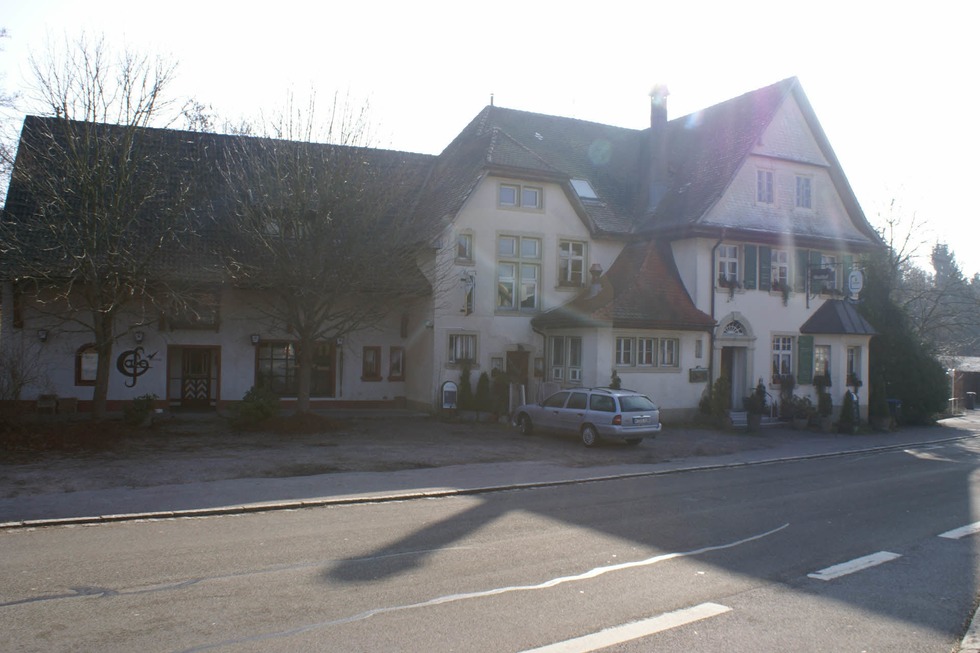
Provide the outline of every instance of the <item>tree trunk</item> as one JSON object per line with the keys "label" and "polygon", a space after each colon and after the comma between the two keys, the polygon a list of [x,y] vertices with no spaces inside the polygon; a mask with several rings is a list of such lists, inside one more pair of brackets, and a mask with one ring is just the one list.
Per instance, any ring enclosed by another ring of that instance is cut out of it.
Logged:
{"label": "tree trunk", "polygon": [[107,400],[109,377],[111,369],[111,361],[113,338],[113,315],[93,311],[94,332],[96,337],[95,347],[98,353],[96,380],[93,390],[93,403],[92,416],[94,420],[100,420],[105,418],[107,413]]}
{"label": "tree trunk", "polygon": [[297,354],[299,366],[297,372],[297,405],[296,412],[302,414],[310,411],[310,400],[313,360],[314,341],[312,335],[300,335]]}

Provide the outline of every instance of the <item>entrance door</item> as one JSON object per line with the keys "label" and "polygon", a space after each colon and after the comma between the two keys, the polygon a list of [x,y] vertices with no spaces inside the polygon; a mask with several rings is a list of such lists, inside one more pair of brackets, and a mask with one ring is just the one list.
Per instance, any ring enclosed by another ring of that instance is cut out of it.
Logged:
{"label": "entrance door", "polygon": [[210,348],[182,348],[181,353],[180,402],[182,407],[191,408],[209,408],[216,397],[217,383],[217,350]]}
{"label": "entrance door", "polygon": [[721,353],[721,362],[720,375],[729,380],[731,389],[731,405],[733,410],[738,411],[743,410],[742,399],[748,396],[747,377],[747,349],[743,347],[723,347]]}

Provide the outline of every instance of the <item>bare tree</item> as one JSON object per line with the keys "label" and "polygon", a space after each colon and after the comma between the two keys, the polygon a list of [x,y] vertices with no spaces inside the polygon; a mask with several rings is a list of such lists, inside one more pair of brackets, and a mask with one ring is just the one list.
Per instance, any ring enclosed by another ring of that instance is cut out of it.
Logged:
{"label": "bare tree", "polygon": [[235,222],[223,241],[227,246],[223,253],[228,273],[236,283],[260,292],[255,308],[280,328],[288,328],[296,335],[298,412],[309,411],[314,348],[318,341],[328,341],[377,325],[400,306],[400,300],[431,291],[417,265],[420,249],[431,245],[431,230],[411,218],[415,198],[422,187],[430,157],[361,147],[366,133],[363,111],[345,111],[335,97],[333,111],[321,143],[315,142],[315,103],[300,111],[291,103],[270,128],[276,139],[239,137],[229,157],[225,173],[234,200]]}
{"label": "bare tree", "polygon": [[124,311],[135,310],[142,315],[156,315],[146,305],[153,300],[150,284],[159,281],[162,261],[192,229],[185,208],[193,176],[190,165],[174,158],[193,158],[180,143],[173,143],[173,132],[149,129],[169,104],[164,93],[176,70],[173,64],[128,51],[113,57],[103,39],[82,38],[67,43],[62,53],[50,48],[45,59],[31,58],[35,98],[52,116],[25,120],[0,237],[0,250],[5,262],[4,276],[15,284],[17,292],[36,301],[31,305],[64,330],[78,330],[90,333],[98,356],[93,412],[95,419],[105,416],[111,352],[114,341],[131,327],[117,319]]}
{"label": "bare tree", "polygon": [[[9,181],[10,171],[12,167],[16,140],[13,135],[12,120],[7,113],[14,108],[17,98],[15,93],[9,92],[0,86],[0,113],[3,117],[0,126],[0,201],[3,200]],[[5,28],[0,28],[0,40],[9,38],[9,34]],[[3,76],[0,74],[0,85],[4,82]]]}

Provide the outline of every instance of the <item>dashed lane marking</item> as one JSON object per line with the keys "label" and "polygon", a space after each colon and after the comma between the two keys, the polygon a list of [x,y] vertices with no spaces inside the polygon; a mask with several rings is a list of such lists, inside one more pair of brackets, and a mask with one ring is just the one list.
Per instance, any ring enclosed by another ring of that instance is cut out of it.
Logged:
{"label": "dashed lane marking", "polygon": [[729,612],[732,608],[714,603],[705,603],[620,626],[610,628],[588,635],[525,651],[522,653],[587,653],[655,634],[661,632]]}
{"label": "dashed lane marking", "polygon": [[835,565],[824,569],[814,573],[808,574],[810,578],[827,581],[870,568],[903,557],[899,554],[883,551]]}
{"label": "dashed lane marking", "polygon": [[980,532],[980,522],[975,522],[975,523],[955,529],[942,533],[938,537],[949,539],[959,539]]}

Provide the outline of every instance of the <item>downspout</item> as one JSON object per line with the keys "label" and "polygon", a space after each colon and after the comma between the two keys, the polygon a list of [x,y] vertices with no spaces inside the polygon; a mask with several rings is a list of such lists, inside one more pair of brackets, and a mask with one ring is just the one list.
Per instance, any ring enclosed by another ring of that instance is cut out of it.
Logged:
{"label": "downspout", "polygon": [[709,360],[708,364],[709,378],[708,393],[709,401],[712,399],[714,382],[714,345],[717,322],[715,314],[716,290],[716,284],[714,283],[715,265],[717,248],[721,245],[725,238],[725,230],[723,230],[721,236],[714,245],[711,250],[709,279],[710,287],[710,316],[714,325],[709,332]]}

